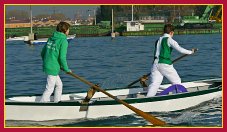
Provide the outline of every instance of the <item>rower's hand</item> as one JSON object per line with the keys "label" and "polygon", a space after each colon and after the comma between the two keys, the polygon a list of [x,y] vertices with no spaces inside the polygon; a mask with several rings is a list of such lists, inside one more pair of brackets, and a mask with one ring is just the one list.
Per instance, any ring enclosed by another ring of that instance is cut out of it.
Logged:
{"label": "rower's hand", "polygon": [[198,49],[197,48],[193,48],[192,50],[192,54],[194,54]]}
{"label": "rower's hand", "polygon": [[71,69],[70,71],[66,72],[66,74],[68,74],[72,73]]}
{"label": "rower's hand", "polygon": [[[72,73],[71,69],[70,71],[64,73],[66,73],[67,74]],[[64,71],[63,68],[59,68],[63,71]]]}

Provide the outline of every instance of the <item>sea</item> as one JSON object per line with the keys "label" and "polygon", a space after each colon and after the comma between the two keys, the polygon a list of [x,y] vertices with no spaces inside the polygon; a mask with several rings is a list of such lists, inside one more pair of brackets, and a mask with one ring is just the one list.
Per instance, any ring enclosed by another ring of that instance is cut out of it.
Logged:
{"label": "sea", "polygon": [[[136,80],[143,75],[149,73],[153,60],[155,42],[160,36],[156,35],[154,36],[118,36],[112,40],[110,36],[100,37],[77,37],[69,43],[68,47],[67,58],[69,68],[76,74],[95,84],[99,84],[104,89],[119,87],[124,87]],[[44,90],[46,81],[46,76],[42,70],[42,62],[40,54],[43,47],[43,45],[30,45],[26,44],[22,41],[5,42],[5,75],[6,79],[5,84],[5,98],[20,95],[33,95],[42,94]],[[198,34],[194,35],[175,35],[173,38],[183,47],[187,49],[197,48],[198,50],[195,54],[189,55],[174,63],[174,66],[181,78],[182,82],[216,78],[222,78],[222,34]],[[176,112],[163,112],[149,113],[154,116],[165,121],[168,125],[165,127],[222,127],[223,120],[222,105],[222,98],[217,98],[185,110]],[[123,116],[93,119],[70,120],[38,121],[19,121],[5,120],[5,127],[86,127],[142,127],[152,127],[149,122],[135,114]],[[89,86],[65,73],[61,71],[60,76],[63,82],[63,93],[80,92],[88,91]],[[172,60],[182,55],[182,54],[173,49],[172,56]],[[167,79],[164,79],[162,84],[169,83]]]}

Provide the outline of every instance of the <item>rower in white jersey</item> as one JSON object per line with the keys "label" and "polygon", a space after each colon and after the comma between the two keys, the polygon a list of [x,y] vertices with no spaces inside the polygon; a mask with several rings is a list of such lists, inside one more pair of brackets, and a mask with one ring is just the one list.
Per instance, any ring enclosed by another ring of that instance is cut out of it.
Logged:
{"label": "rower in white jersey", "polygon": [[169,80],[171,84],[181,84],[181,79],[173,66],[171,59],[171,55],[172,49],[174,49],[183,54],[193,54],[196,50],[197,49],[188,50],[183,48],[172,38],[174,34],[174,26],[171,24],[166,24],[164,27],[164,33],[162,37],[161,36],[157,42],[156,41],[154,56],[154,60],[153,64],[151,68],[151,73],[150,77],[151,79],[150,84],[148,87],[147,97],[150,97],[155,96],[163,80],[163,77],[165,77]]}

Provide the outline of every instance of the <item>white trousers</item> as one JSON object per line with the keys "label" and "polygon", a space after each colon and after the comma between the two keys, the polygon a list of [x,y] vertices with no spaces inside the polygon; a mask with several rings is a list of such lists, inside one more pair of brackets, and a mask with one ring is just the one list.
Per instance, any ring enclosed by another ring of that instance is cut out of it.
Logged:
{"label": "white trousers", "polygon": [[46,102],[50,101],[50,97],[53,92],[54,91],[55,91],[54,94],[54,102],[59,102],[61,99],[63,85],[61,80],[59,76],[60,75],[54,76],[52,75],[48,75],[47,78],[46,88],[41,98],[40,102]]}
{"label": "white trousers", "polygon": [[174,69],[173,65],[163,64],[158,63],[154,63],[152,68],[151,69],[151,76],[150,74],[151,82],[149,86],[148,85],[148,90],[147,97],[150,97],[155,96],[163,80],[163,77],[165,77],[169,80],[171,84],[179,84],[181,83],[181,79],[178,74],[176,70]]}

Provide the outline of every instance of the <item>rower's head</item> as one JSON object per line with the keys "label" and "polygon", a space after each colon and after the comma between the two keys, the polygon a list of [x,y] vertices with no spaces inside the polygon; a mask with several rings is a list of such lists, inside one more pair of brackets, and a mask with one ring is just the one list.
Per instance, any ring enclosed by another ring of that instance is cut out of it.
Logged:
{"label": "rower's head", "polygon": [[57,26],[56,30],[59,32],[61,32],[67,35],[69,34],[69,30],[70,24],[66,22],[60,22]]}
{"label": "rower's head", "polygon": [[164,33],[168,34],[172,37],[173,37],[174,31],[174,26],[171,24],[166,24],[164,27]]}

